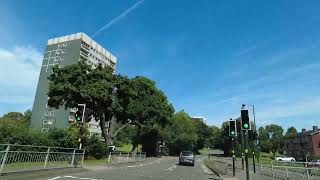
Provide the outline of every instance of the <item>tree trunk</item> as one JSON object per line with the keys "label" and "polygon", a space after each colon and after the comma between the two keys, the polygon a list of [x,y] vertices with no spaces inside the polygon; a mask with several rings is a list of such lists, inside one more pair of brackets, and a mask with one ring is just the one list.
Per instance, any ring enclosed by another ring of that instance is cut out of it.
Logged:
{"label": "tree trunk", "polygon": [[137,132],[136,136],[134,138],[132,143],[133,147],[132,148],[132,152],[134,152],[138,146],[140,137],[141,126],[138,125]]}
{"label": "tree trunk", "polygon": [[104,115],[103,113],[102,118],[101,117],[99,123],[101,130],[101,134],[104,139],[106,144],[108,145],[108,141],[107,136],[105,132],[105,124],[106,126],[105,121],[105,113]]}

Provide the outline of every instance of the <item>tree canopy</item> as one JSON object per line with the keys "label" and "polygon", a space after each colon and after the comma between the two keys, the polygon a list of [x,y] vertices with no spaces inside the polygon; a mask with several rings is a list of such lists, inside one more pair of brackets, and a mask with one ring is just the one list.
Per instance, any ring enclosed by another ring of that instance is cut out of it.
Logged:
{"label": "tree canopy", "polygon": [[[173,107],[168,101],[164,93],[157,88],[154,82],[145,77],[136,77],[131,79],[125,76],[118,75],[114,74],[112,69],[108,67],[103,67],[100,65],[95,69],[83,62],[62,68],[54,67],[53,72],[50,76],[49,93],[48,92],[49,100],[48,105],[57,108],[64,105],[65,109],[72,108],[76,108],[78,104],[86,104],[87,109],[86,111],[91,113],[96,121],[99,121],[103,137],[107,143],[112,142],[118,132],[122,130],[128,123],[139,127],[145,125],[151,125],[155,123],[165,124],[174,111]],[[122,123],[121,127],[117,126]],[[89,121],[88,117],[86,120]]]}

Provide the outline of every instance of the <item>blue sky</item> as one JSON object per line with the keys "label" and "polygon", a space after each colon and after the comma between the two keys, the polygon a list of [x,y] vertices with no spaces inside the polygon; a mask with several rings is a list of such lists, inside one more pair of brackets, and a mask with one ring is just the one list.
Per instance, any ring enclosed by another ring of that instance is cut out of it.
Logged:
{"label": "blue sky", "polygon": [[[201,0],[195,1],[146,0],[141,2],[132,11],[95,36],[95,40],[118,57],[117,72],[128,76],[143,75],[156,81],[158,87],[164,91],[177,110],[183,109],[193,116],[205,116],[208,124],[220,126],[222,122],[232,117],[238,117],[241,104],[255,104],[256,116],[258,126],[274,123],[282,125],[286,128],[292,125],[300,129],[304,127],[308,129],[320,123],[320,74],[320,20],[319,1],[294,1],[290,0],[248,1]],[[47,39],[77,32],[84,32],[91,36],[100,29],[136,3],[138,0],[120,1],[75,1],[57,0],[53,2],[32,0],[28,1],[3,0],[0,7],[0,115],[10,111],[23,111],[32,107],[43,53]]]}

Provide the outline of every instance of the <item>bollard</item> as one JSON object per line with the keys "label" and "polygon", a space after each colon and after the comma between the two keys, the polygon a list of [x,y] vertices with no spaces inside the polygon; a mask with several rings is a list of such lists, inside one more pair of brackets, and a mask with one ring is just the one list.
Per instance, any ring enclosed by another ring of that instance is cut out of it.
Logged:
{"label": "bollard", "polygon": [[129,162],[129,153],[127,153],[127,162]]}

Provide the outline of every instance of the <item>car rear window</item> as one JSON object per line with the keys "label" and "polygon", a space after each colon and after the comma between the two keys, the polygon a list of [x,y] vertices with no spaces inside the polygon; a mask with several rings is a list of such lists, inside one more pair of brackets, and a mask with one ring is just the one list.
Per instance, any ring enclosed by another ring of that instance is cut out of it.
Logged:
{"label": "car rear window", "polygon": [[181,155],[184,156],[192,156],[192,152],[181,152]]}

